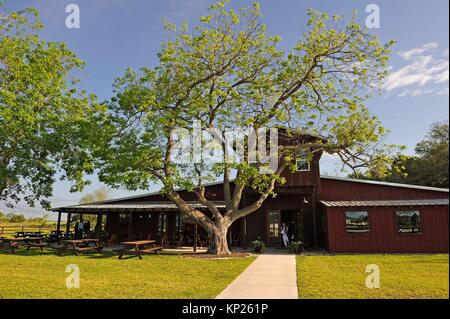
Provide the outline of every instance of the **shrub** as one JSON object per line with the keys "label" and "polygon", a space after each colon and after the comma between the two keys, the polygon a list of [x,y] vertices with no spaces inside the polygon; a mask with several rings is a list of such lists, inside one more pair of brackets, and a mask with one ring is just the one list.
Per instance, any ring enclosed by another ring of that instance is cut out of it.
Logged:
{"label": "shrub", "polygon": [[22,223],[26,221],[26,219],[24,215],[22,214],[17,214],[11,213],[6,216],[8,220],[8,222],[13,223]]}
{"label": "shrub", "polygon": [[263,252],[265,248],[266,247],[264,242],[261,237],[257,237],[254,241],[250,242],[250,247],[252,247],[254,252],[259,253],[259,252]]}
{"label": "shrub", "polygon": [[304,243],[300,241],[293,241],[289,243],[289,247],[288,247],[290,251],[296,254],[301,254],[303,251],[304,247]]}

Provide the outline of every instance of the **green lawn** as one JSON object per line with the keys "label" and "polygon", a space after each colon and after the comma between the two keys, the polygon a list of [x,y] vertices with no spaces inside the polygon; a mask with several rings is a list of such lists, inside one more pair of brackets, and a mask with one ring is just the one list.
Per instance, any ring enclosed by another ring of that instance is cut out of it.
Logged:
{"label": "green lawn", "polygon": [[[449,255],[336,255],[334,256],[297,256],[297,263],[299,294],[299,298],[312,298],[316,299],[329,298],[449,298]],[[380,269],[380,289],[368,289],[365,284],[366,277],[370,274],[364,272],[368,264],[377,264]]]}
{"label": "green lawn", "polygon": [[[4,250],[0,250],[0,298],[161,298],[213,298],[217,295],[239,274],[253,261],[254,257],[219,260],[180,257],[175,255],[147,255],[141,260],[134,258],[119,260],[116,255],[87,254],[83,256],[58,256],[49,251],[42,253],[36,250],[28,252],[19,251],[14,255]],[[66,266],[70,264],[77,264],[80,269],[81,287],[77,289],[66,289]]]}

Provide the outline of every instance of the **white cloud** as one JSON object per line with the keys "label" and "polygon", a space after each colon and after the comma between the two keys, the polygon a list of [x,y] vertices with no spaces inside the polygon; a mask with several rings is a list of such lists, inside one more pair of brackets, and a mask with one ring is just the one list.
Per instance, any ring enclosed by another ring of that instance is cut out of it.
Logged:
{"label": "white cloud", "polygon": [[450,88],[446,87],[444,88],[432,89],[428,88],[424,88],[408,89],[404,90],[397,96],[401,97],[414,97],[426,95],[437,95],[435,96],[444,95],[448,95],[449,93],[449,89]]}
{"label": "white cloud", "polygon": [[445,87],[447,88],[441,88],[443,89],[436,90],[434,94],[437,95],[448,95],[449,93],[449,87]]}
{"label": "white cloud", "polygon": [[415,56],[422,54],[426,52],[437,48],[438,46],[439,45],[435,42],[431,42],[429,43],[423,45],[423,46],[406,51],[400,51],[398,54],[403,58],[406,60],[408,60],[414,57]]}
{"label": "white cloud", "polygon": [[441,56],[437,57],[430,51],[434,50],[439,46],[434,42],[430,42],[420,47],[398,53],[404,59],[407,64],[397,70],[391,68],[391,73],[387,78],[383,86],[386,91],[402,90],[397,96],[404,97],[408,96],[413,97],[429,94],[440,95],[448,93],[448,86],[442,87],[443,84],[448,83],[449,79],[449,58],[448,49],[442,52]]}
{"label": "white cloud", "polygon": [[431,89],[424,89],[419,88],[415,89],[408,89],[401,92],[398,96],[400,97],[404,97],[408,96],[413,97],[420,96],[428,94],[432,94],[434,91]]}

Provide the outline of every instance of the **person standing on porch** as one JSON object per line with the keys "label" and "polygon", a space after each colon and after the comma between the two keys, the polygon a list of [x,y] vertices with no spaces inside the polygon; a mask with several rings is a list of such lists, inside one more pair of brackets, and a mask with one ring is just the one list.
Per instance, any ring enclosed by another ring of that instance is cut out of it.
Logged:
{"label": "person standing on porch", "polygon": [[282,223],[281,230],[282,242],[283,240],[284,247],[288,247],[289,243],[288,232],[288,228],[285,223]]}
{"label": "person standing on porch", "polygon": [[78,220],[75,224],[74,229],[74,238],[77,239],[78,239],[79,235],[79,224]]}
{"label": "person standing on porch", "polygon": [[78,227],[78,233],[80,238],[83,239],[84,237],[84,224],[83,220],[80,220]]}

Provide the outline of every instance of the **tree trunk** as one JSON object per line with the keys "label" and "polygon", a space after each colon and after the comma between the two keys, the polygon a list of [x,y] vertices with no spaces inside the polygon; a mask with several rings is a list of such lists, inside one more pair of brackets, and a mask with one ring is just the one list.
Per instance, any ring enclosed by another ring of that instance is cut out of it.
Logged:
{"label": "tree trunk", "polygon": [[231,254],[231,253],[228,247],[227,236],[228,227],[226,226],[220,226],[212,230],[210,234],[210,245],[208,249],[208,253],[212,254],[223,255],[227,255]]}

